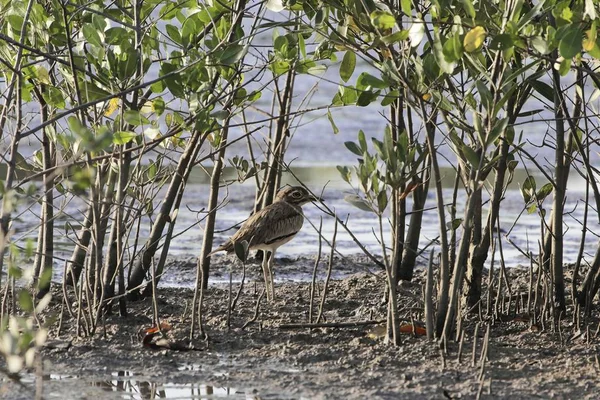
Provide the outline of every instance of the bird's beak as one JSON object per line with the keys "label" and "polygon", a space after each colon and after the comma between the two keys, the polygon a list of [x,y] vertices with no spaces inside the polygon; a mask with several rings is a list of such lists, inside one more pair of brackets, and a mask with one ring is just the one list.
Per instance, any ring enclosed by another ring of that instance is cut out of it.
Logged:
{"label": "bird's beak", "polygon": [[323,202],[324,200],[324,198],[316,196],[310,196],[310,201],[313,202]]}

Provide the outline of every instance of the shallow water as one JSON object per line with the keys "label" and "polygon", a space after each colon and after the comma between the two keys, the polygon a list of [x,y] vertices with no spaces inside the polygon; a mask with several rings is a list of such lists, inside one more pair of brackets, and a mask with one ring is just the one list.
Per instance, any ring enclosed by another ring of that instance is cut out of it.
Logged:
{"label": "shallow water", "polygon": [[[344,196],[351,192],[350,187],[343,182],[334,168],[298,168],[296,171],[300,179],[304,181],[318,194],[325,185],[323,196],[327,204],[342,219],[347,221],[348,227],[364,247],[379,257],[383,252],[377,236],[378,224],[375,214],[358,209],[345,201]],[[500,222],[503,232],[502,249],[506,266],[527,265],[528,261],[521,253],[529,250],[537,254],[540,226],[538,215],[523,212],[524,202],[516,184],[508,191],[503,201]],[[168,254],[176,258],[192,258],[198,255],[202,243],[205,212],[201,211],[208,201],[209,186],[203,182],[202,173],[196,171],[186,191],[183,203],[179,212],[173,239]],[[296,258],[300,256],[315,257],[318,251],[319,236],[317,230],[321,217],[323,221],[322,234],[324,238],[322,250],[324,259],[331,250],[327,242],[331,242],[334,230],[334,218],[326,215],[312,203],[304,206],[306,221],[302,230],[291,242],[281,247],[277,252],[277,257]],[[251,211],[254,195],[253,184],[233,184],[221,192],[222,205],[218,211],[214,247],[223,242],[238,229],[236,225],[245,220]],[[569,211],[565,216],[565,243],[564,262],[574,262],[578,255],[584,207],[585,185],[581,178],[573,177],[570,184],[565,209]],[[55,236],[57,241],[56,248],[55,279],[60,279],[63,266],[61,259],[69,259],[73,247],[74,233],[68,224],[81,219],[83,205],[74,200],[62,207],[63,213],[56,216]],[[438,218],[434,192],[430,190],[422,225],[420,248],[424,249],[433,244],[437,248],[438,228]],[[19,215],[14,225],[17,232],[15,237],[22,245],[24,238],[36,238],[39,206],[34,205],[31,210]],[[360,253],[360,249],[348,233],[339,226],[336,243],[338,255],[354,255]],[[596,218],[590,218],[584,256],[585,260],[591,261],[599,239],[592,232],[600,232],[600,227]],[[189,286],[194,280],[196,275],[192,272],[174,277],[167,271],[164,283],[171,285]],[[299,275],[295,270],[282,268],[277,270],[276,280],[310,279],[310,274]],[[452,188],[451,170],[446,170],[448,175],[445,184],[444,195],[448,204],[451,200]],[[146,218],[140,232],[140,242],[149,235],[150,220]],[[389,225],[386,220],[384,224],[384,239],[389,246]],[[425,264],[429,251],[424,251],[418,263]],[[551,195],[544,205],[549,213],[551,206]],[[294,179],[290,176],[285,176],[285,183],[294,184]],[[522,182],[525,176],[522,172],[515,180]],[[461,218],[463,210],[459,209],[456,217]],[[495,258],[497,263],[500,255],[497,250]],[[464,200],[459,199],[459,207],[464,204]],[[154,204],[161,199],[160,194]],[[409,199],[408,210],[412,206]],[[543,185],[540,178],[538,186]]]}
{"label": "shallow water", "polygon": [[[107,379],[87,378],[80,376],[51,374],[45,378],[54,381],[60,381],[67,384],[76,381],[84,383],[83,392],[96,388],[101,390],[100,397],[129,400],[176,399],[185,400],[222,398],[227,399],[252,400],[257,398],[255,393],[246,393],[241,390],[229,387],[219,387],[198,382],[180,383],[167,382],[165,383],[126,371],[116,371],[111,373],[111,377]],[[70,394],[58,388],[47,394],[47,398],[63,398]]]}
{"label": "shallow water", "polygon": [[[103,371],[92,375],[62,374],[51,373],[42,376],[43,384],[43,395],[45,399],[64,399],[141,400],[166,399],[175,400],[209,400],[213,399],[252,400],[260,399],[259,393],[255,390],[245,390],[224,386],[218,386],[194,380],[187,372],[199,369],[192,365],[183,365],[178,369],[183,373],[176,377],[176,382],[168,381],[168,377],[164,376],[160,379],[150,377],[130,371],[122,370],[107,372]],[[36,378],[33,374],[25,374],[21,381],[33,390]],[[13,399],[29,398],[34,393],[12,393],[10,388],[8,392]]]}

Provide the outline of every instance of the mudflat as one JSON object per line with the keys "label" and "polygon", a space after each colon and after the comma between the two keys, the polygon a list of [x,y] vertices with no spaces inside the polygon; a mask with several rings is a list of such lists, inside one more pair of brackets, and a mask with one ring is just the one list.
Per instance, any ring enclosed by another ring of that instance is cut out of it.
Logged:
{"label": "mudflat", "polygon": [[[129,303],[127,317],[119,317],[117,307],[100,323],[93,337],[76,338],[74,320],[64,309],[60,336],[55,322],[50,329],[49,341],[42,351],[43,365],[18,380],[3,378],[0,382],[0,398],[33,399],[36,389],[36,373],[42,377],[41,386],[44,398],[87,399],[213,398],[217,397],[275,399],[411,399],[532,398],[597,399],[600,386],[598,319],[595,312],[578,332],[569,317],[562,318],[558,327],[534,325],[515,308],[505,307],[505,314],[494,320],[476,312],[464,315],[462,341],[449,340],[444,347],[426,338],[420,328],[423,317],[424,272],[419,272],[411,282],[399,284],[399,303],[404,324],[401,347],[394,347],[384,342],[386,306],[382,300],[386,277],[380,272],[359,272],[329,282],[321,316],[322,327],[302,327],[309,322],[311,282],[275,282],[276,300],[269,305],[263,297],[255,321],[241,329],[254,316],[262,287],[258,266],[248,265],[248,278],[228,322],[229,288],[227,283],[211,284],[204,294],[202,313],[205,338],[197,332],[189,343],[193,290],[184,288],[157,288],[157,304],[160,321],[170,328],[164,341],[148,346],[143,344],[144,330],[153,326],[153,304],[151,299]],[[528,269],[512,268],[508,271],[514,294],[529,281]],[[314,290],[313,323],[318,316],[324,287],[324,280],[319,280]],[[60,314],[62,293],[57,288],[52,305],[43,318]],[[195,349],[187,351],[164,348],[188,345]],[[238,281],[232,285],[232,296],[236,295],[240,285]],[[489,340],[485,335],[489,324]]]}

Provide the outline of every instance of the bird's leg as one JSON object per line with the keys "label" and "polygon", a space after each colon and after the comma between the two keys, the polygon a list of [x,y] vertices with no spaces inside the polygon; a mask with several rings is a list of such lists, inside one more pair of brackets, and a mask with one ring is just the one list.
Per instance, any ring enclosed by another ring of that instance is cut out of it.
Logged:
{"label": "bird's leg", "polygon": [[268,302],[272,302],[271,291],[270,293],[269,286],[269,279],[270,275],[269,268],[269,257],[268,259],[269,253],[265,250],[263,250],[263,256],[262,265],[265,287],[265,291],[267,296],[267,300]]}
{"label": "bird's leg", "polygon": [[275,250],[270,253],[268,265],[270,281],[271,301],[275,301],[274,280],[274,268]]}

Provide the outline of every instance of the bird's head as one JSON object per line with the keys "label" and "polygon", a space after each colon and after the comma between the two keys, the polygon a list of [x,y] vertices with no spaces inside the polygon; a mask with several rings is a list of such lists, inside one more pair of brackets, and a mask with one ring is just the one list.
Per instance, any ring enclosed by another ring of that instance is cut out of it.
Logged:
{"label": "bird's head", "polygon": [[291,204],[300,206],[309,202],[317,201],[322,199],[312,196],[303,186],[286,186],[278,191],[275,201],[284,201]]}

